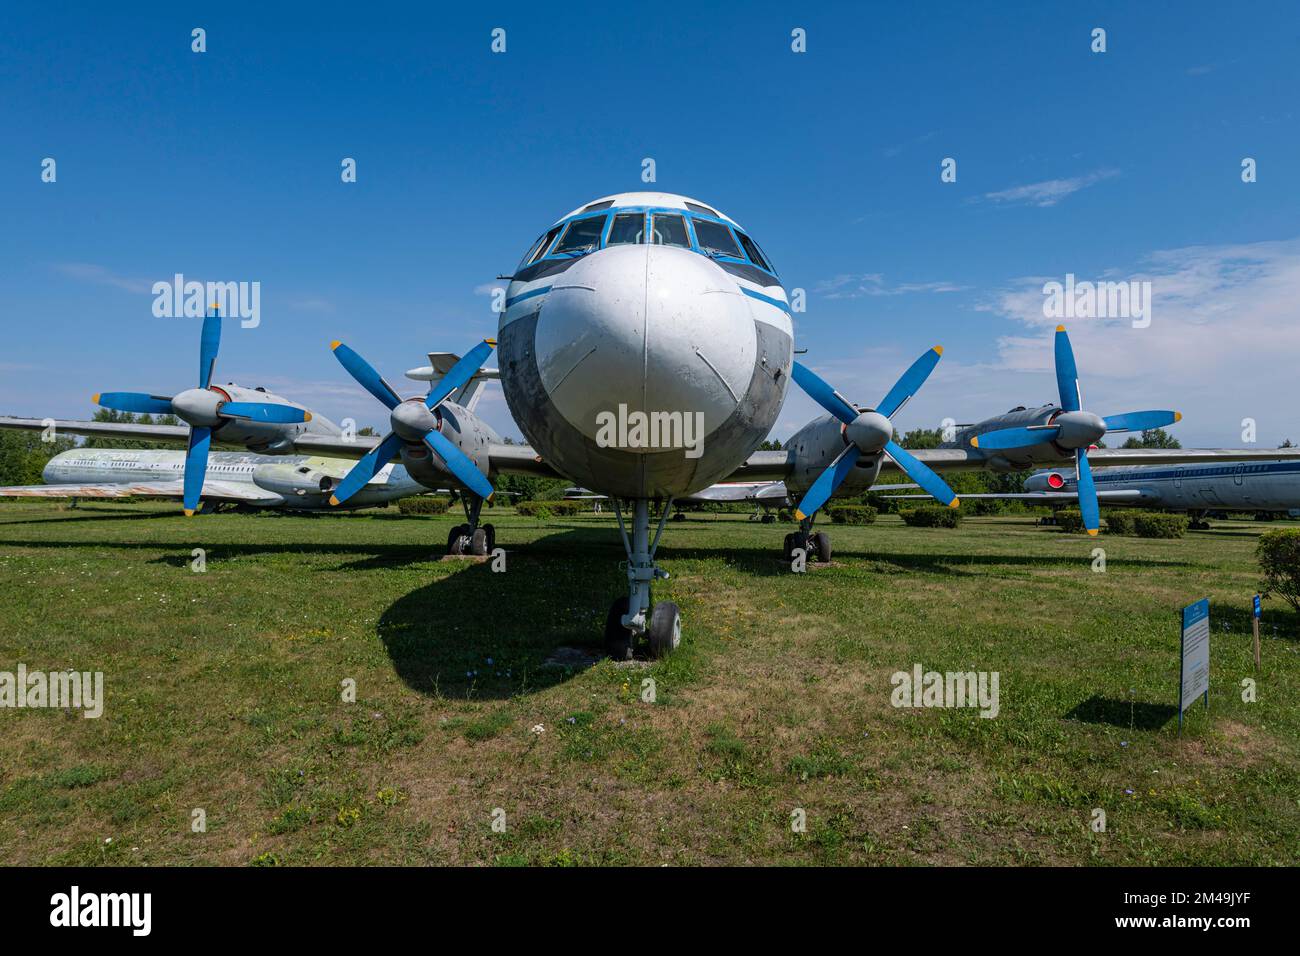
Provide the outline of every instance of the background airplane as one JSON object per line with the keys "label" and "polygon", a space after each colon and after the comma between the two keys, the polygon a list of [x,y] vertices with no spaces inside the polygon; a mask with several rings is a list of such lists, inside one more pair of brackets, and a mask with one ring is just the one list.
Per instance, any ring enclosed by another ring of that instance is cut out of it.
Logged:
{"label": "background airplane", "polygon": [[[0,486],[0,497],[109,498],[142,497],[180,499],[185,495],[186,452],[175,450],[91,449],[83,448],[64,451],[50,459],[43,471],[44,485]],[[354,463],[348,460],[299,455],[271,456],[239,452],[211,452],[207,458],[201,494],[205,509],[220,503],[308,511],[328,508],[331,493]],[[412,478],[401,465],[388,465],[377,474],[349,502],[348,507],[369,507],[430,491]]]}

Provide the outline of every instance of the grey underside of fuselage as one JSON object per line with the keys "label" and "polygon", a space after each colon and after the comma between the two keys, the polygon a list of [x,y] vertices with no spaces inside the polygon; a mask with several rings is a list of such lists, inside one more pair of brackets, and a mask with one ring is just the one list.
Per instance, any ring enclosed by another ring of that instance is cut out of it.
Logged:
{"label": "grey underside of fuselage", "polygon": [[702,443],[703,455],[690,459],[680,450],[645,453],[602,447],[566,422],[545,390],[537,363],[535,342],[539,311],[506,324],[499,333],[500,368],[511,377],[512,389],[506,389],[508,405],[516,423],[532,445],[560,472],[594,491],[619,498],[678,496],[699,491],[731,474],[764,439],[779,413],[787,384],[773,357],[791,354],[792,342],[785,332],[761,321],[755,321],[757,340],[756,360],[750,382],[736,409],[721,426],[709,432]]}

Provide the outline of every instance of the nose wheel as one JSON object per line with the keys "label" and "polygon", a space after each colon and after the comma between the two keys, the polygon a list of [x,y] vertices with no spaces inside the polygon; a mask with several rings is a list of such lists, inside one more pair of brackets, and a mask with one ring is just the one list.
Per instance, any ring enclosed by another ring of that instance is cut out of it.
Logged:
{"label": "nose wheel", "polygon": [[826,532],[812,532],[812,518],[806,518],[801,521],[800,530],[786,535],[783,546],[783,558],[788,563],[794,560],[796,550],[802,550],[808,562],[830,563],[832,552],[830,537]]}
{"label": "nose wheel", "polygon": [[666,656],[680,646],[682,631],[680,611],[675,603],[668,601],[652,604],[651,585],[655,579],[667,579],[669,573],[655,565],[654,557],[666,522],[672,509],[671,499],[665,504],[652,542],[649,531],[649,502],[645,499],[636,499],[633,504],[630,535],[624,522],[621,502],[615,500],[615,510],[627,557],[628,595],[616,599],[609,609],[605,629],[605,645],[610,657],[616,660],[631,660],[638,640],[643,636],[647,639],[650,655],[657,660]]}

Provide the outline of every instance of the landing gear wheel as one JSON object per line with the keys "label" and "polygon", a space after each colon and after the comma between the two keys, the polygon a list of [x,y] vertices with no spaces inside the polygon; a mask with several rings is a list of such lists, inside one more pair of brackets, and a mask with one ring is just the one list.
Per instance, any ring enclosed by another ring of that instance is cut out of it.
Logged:
{"label": "landing gear wheel", "polygon": [[775,515],[768,513],[764,513],[760,519],[762,524],[768,524],[775,523],[776,519]]}
{"label": "landing gear wheel", "polygon": [[470,544],[469,551],[472,555],[479,556],[485,556],[489,550],[487,542],[487,537],[485,529],[480,527],[473,532],[470,538]]}
{"label": "landing gear wheel", "polygon": [[813,537],[815,548],[820,562],[826,563],[830,563],[832,553],[830,539],[828,534],[824,532],[818,532]]}
{"label": "landing gear wheel", "polygon": [[783,551],[784,560],[788,562],[792,560],[793,538],[794,537],[793,533],[788,533],[784,536]]}
{"label": "landing gear wheel", "polygon": [[496,547],[496,534],[494,525],[489,523],[482,526],[486,536],[486,541],[487,553],[492,553]]}
{"label": "landing gear wheel", "polygon": [[787,557],[790,561],[794,559],[794,552],[801,549],[804,551],[805,561],[809,556],[809,543],[810,537],[808,533],[801,531],[794,532],[789,536],[790,542],[787,552]]}
{"label": "landing gear wheel", "polygon": [[679,609],[675,603],[666,601],[655,604],[647,632],[652,657],[659,659],[665,658],[681,644],[681,622]]}
{"label": "landing gear wheel", "polygon": [[466,525],[457,525],[449,532],[447,548],[448,555],[458,556],[464,554],[464,546],[468,528]]}
{"label": "landing gear wheel", "polygon": [[633,632],[622,624],[622,618],[629,610],[629,598],[625,596],[615,600],[609,610],[605,628],[605,645],[607,652],[613,660],[624,661],[632,659],[632,654],[634,637]]}

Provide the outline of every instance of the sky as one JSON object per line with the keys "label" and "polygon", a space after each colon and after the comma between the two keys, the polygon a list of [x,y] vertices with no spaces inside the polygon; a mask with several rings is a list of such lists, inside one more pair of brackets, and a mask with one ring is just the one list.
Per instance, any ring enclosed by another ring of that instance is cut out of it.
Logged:
{"label": "sky", "polygon": [[[805,289],[807,310],[794,316],[801,357],[853,401],[872,406],[916,356],[941,343],[945,357],[922,391],[895,420],[900,430],[976,421],[1012,407],[1056,401],[1050,342],[1058,320],[1068,324],[1088,409],[1102,414],[1161,407],[1185,413],[1175,432],[1186,447],[1241,447],[1243,418],[1254,419],[1260,448],[1300,438],[1295,382],[1300,338],[1300,4],[1282,3],[975,3],[717,4],[279,4],[225,3],[5,4],[0,24],[0,414],[87,419],[95,391],[173,393],[197,383],[198,322],[154,316],[152,283],[172,278],[260,282],[260,325],[227,324],[215,381],[265,386],[331,417],[385,428],[384,412],[334,361],[328,342],[342,338],[409,395],[424,389],[401,376],[433,350],[462,352],[497,330],[489,289],[554,219],[598,196],[646,188],[689,195],[721,209],[746,227],[772,257],[787,289]],[[1045,316],[1043,284],[1074,280],[1150,283],[1149,323],[1126,316]],[[818,411],[793,388],[772,435],[784,439]],[[520,435],[495,384],[478,409],[502,435]],[[341,181],[343,158],[356,160],[356,182]],[[192,51],[194,28],[206,31],[206,52]],[[654,159],[655,183],[642,182],[643,159]],[[505,30],[505,52],[493,53],[493,29]],[[1245,158],[1254,159],[1256,182],[1242,182]],[[45,159],[55,159],[55,182],[41,179]],[[793,30],[804,30],[806,52],[793,51]],[[1095,29],[1105,29],[1105,52],[1093,52]],[[955,160],[955,182],[941,177],[946,159]]]}

